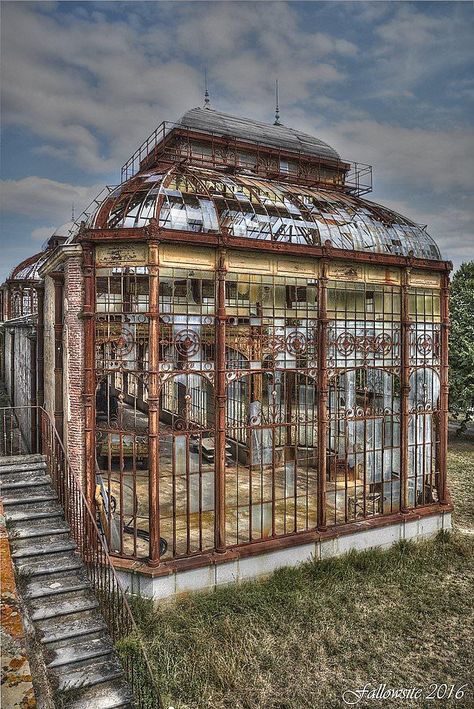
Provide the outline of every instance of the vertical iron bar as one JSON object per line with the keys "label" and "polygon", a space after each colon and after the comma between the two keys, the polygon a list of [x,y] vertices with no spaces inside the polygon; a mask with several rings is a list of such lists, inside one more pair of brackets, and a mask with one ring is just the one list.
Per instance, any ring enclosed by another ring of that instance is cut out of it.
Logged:
{"label": "vertical iron bar", "polygon": [[439,472],[438,497],[440,504],[447,504],[446,468],[447,464],[448,428],[449,385],[448,376],[449,372],[448,361],[448,340],[450,323],[449,322],[449,273],[442,274],[441,293],[441,339],[440,374],[441,386],[440,393],[439,434],[440,438],[439,443]]}
{"label": "vertical iron bar", "polygon": [[327,308],[327,276],[328,266],[326,261],[322,260],[320,265],[321,269],[319,284],[319,297],[318,348],[319,378],[318,417],[318,507],[317,511],[318,529],[323,532],[327,529],[326,512],[326,478],[327,458],[326,453],[327,441],[328,416],[327,411],[328,389],[327,354],[327,331],[328,327]]}
{"label": "vertical iron bar", "polygon": [[96,477],[95,464],[95,324],[94,320],[95,304],[94,263],[94,249],[91,243],[83,241],[84,281],[84,317],[85,321],[84,334],[84,379],[85,435],[85,481],[86,499],[93,509],[95,505],[95,481]]}
{"label": "vertical iron bar", "polygon": [[154,566],[158,565],[160,560],[160,530],[159,507],[159,398],[160,394],[159,383],[159,242],[155,239],[148,241],[149,298],[149,362],[148,429],[148,440],[149,448],[148,452],[149,482],[148,492],[149,496],[149,565]]}
{"label": "vertical iron bar", "polygon": [[410,364],[409,360],[410,354],[410,329],[411,325],[409,307],[409,279],[410,269],[406,267],[402,270],[401,299],[401,391],[400,454],[401,458],[400,467],[400,482],[401,492],[400,511],[404,514],[408,513],[409,507],[408,470],[409,461],[408,438],[409,422]]}
{"label": "vertical iron bar", "polygon": [[219,249],[217,253],[217,267],[216,271],[217,279],[216,355],[215,422],[215,547],[217,552],[222,553],[226,550],[225,494],[225,476],[226,454],[225,448],[226,438],[226,390],[225,373],[226,363],[225,359],[226,337],[225,279],[226,273],[225,250]]}

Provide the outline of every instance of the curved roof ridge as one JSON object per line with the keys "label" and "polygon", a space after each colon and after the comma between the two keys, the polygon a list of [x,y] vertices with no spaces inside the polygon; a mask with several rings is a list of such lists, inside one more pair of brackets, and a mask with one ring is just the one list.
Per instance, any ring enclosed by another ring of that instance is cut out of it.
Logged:
{"label": "curved roof ridge", "polygon": [[7,280],[40,280],[38,269],[45,254],[43,250],[25,259],[14,267],[13,267]]}

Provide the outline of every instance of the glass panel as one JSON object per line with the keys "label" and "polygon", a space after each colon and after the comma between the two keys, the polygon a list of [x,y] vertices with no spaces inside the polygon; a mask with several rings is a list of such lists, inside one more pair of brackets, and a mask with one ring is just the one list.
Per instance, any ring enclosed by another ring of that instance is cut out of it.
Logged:
{"label": "glass panel", "polygon": [[[316,387],[313,369],[316,365],[317,291],[316,281],[310,279],[261,276],[229,273],[226,279],[226,307],[228,314],[226,361],[228,370],[233,373],[227,391],[227,440],[230,447],[227,476],[228,531],[233,543],[241,543],[268,534],[275,536],[312,528],[316,525],[317,487]],[[267,514],[265,504],[271,512],[271,531],[261,519]]]}
{"label": "glass panel", "polygon": [[99,518],[113,552],[134,558],[148,557],[149,533],[148,473],[149,466],[148,447],[148,319],[145,314],[148,310],[148,274],[144,267],[115,267],[108,269],[98,268],[96,274],[96,304],[95,327],[96,353],[96,445],[97,477],[99,488]]}
{"label": "glass panel", "polygon": [[381,369],[365,367],[342,372],[331,378],[329,397],[329,410],[327,506],[328,524],[336,525],[399,510],[400,498],[400,438],[399,433],[400,391],[399,378],[393,374]]}

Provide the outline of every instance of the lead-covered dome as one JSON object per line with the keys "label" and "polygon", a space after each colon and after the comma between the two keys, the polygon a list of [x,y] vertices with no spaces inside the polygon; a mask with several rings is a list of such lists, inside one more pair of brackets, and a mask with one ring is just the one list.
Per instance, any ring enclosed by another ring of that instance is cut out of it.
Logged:
{"label": "lead-covered dome", "polygon": [[410,220],[386,208],[336,188],[317,188],[257,177],[250,174],[230,174],[188,165],[176,165],[165,171],[150,171],[140,173],[111,192],[89,221],[89,226],[100,228],[130,228],[145,227],[153,217],[163,229],[191,232],[214,233],[223,232],[236,237],[297,244],[324,245],[328,240],[334,248],[384,254],[391,254],[437,260],[441,258],[437,245],[424,229]]}
{"label": "lead-covered dome", "polygon": [[250,143],[295,153],[302,153],[309,156],[333,160],[339,160],[340,156],[332,147],[319,139],[295,129],[279,124],[273,125],[251,119],[231,115],[208,108],[201,108],[197,107],[190,110],[183,115],[176,125],[196,132],[221,136],[236,139],[245,143]]}

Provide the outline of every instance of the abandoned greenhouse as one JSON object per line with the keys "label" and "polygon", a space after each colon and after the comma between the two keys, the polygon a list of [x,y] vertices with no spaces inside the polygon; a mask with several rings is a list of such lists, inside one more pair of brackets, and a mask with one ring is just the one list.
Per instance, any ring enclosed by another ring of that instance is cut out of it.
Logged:
{"label": "abandoned greenhouse", "polygon": [[[291,128],[234,117],[205,107],[189,110],[177,124],[162,124],[123,167],[120,186],[107,188],[80,219],[52,236],[43,252],[15,270],[2,288],[2,376],[15,403],[37,401],[53,416],[74,469],[79,474],[122,579],[129,588],[159,598],[262,574],[281,566],[361,548],[430,535],[450,527],[451,506],[446,482],[448,293],[450,268],[424,227],[362,197],[371,190],[371,167],[344,160],[328,144]],[[24,328],[35,365],[27,382],[15,362]]]}

